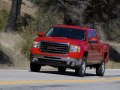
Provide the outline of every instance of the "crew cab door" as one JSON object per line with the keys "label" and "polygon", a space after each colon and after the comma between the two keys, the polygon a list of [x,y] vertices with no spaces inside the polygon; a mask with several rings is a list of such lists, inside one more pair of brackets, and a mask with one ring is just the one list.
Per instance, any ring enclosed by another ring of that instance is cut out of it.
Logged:
{"label": "crew cab door", "polygon": [[88,54],[87,61],[88,63],[92,63],[93,62],[94,54],[93,44],[90,42],[89,41],[91,37],[92,39],[92,31],[90,30],[88,30],[88,36],[87,34],[88,40],[87,39],[88,43],[87,45],[88,49]]}
{"label": "crew cab door", "polygon": [[93,38],[97,39],[93,42],[91,42],[91,43],[93,47],[94,55],[93,54],[94,58],[93,56],[94,62],[99,63],[100,61],[100,46],[97,34],[95,30],[91,30],[92,34],[92,38]]}
{"label": "crew cab door", "polygon": [[100,61],[100,46],[97,34],[96,35],[96,31],[91,29],[92,30],[88,30],[88,48],[89,46],[88,55],[88,63],[99,63]]}

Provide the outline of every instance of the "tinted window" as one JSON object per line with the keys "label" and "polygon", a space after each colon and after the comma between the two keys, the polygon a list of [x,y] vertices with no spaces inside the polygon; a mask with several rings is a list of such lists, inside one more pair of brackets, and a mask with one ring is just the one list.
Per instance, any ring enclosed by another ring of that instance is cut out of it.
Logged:
{"label": "tinted window", "polygon": [[95,37],[96,37],[96,31],[92,30],[92,36]]}
{"label": "tinted window", "polygon": [[88,39],[92,37],[91,31],[89,29],[88,34]]}
{"label": "tinted window", "polygon": [[85,40],[85,39],[86,34],[85,36],[86,32],[87,31],[75,29],[71,28],[52,28],[47,32],[46,36],[55,37],[62,37],[74,39]]}

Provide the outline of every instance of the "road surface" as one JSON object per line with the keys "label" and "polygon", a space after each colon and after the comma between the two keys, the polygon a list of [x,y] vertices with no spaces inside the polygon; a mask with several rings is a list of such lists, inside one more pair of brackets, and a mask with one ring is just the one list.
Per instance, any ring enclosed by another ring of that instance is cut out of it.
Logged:
{"label": "road surface", "polygon": [[27,70],[7,70],[1,69],[0,72],[0,90],[120,90],[120,69],[116,69],[112,70],[113,69],[106,70],[105,76],[103,77],[99,77],[95,75],[95,71],[93,70],[87,70],[85,77],[81,77],[75,76],[74,71],[70,70],[69,70],[65,73],[61,74],[54,70],[50,71],[42,71],[37,73],[35,72],[31,72]]}

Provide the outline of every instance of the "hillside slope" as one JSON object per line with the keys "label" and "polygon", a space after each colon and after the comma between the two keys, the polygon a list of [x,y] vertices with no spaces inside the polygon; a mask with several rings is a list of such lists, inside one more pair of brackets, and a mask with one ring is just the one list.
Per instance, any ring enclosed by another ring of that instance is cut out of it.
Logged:
{"label": "hillside slope", "polygon": [[[33,33],[35,34],[37,32],[35,32],[33,28],[42,29],[43,31],[44,29],[44,28],[48,27],[52,24],[50,23],[55,23],[55,22],[52,17],[52,19],[51,22],[47,21],[51,19],[50,14],[48,15],[49,14],[43,15],[45,14],[41,15],[40,19],[38,19],[37,23],[38,24],[40,25],[37,25],[43,27],[41,28],[37,27],[36,24],[36,23],[31,25],[28,29],[30,30],[23,30],[22,34],[24,34],[24,37],[23,37],[19,34],[18,33],[14,35],[15,34],[11,34],[0,32],[0,68],[11,68],[9,67],[24,69],[29,68],[29,63],[28,59],[25,54],[27,54],[29,57],[29,46],[30,46],[34,36]],[[116,43],[114,43],[108,42],[110,46],[110,60],[108,64],[107,65],[108,68],[120,68],[120,44]],[[37,6],[36,6],[27,0],[23,0],[21,10],[21,15],[27,14],[34,17],[35,16],[38,9]],[[11,4],[11,0],[0,0],[0,10],[4,10],[8,12],[10,11]],[[101,39],[106,39],[105,33],[101,31],[103,30],[104,27],[99,25],[98,25],[99,27],[97,27],[99,31],[100,36],[101,34]],[[110,28],[115,26],[114,24],[110,24],[109,27]],[[118,34],[120,34],[119,33],[117,29],[119,29],[118,27],[114,32],[116,31],[117,33]],[[116,37],[118,36],[116,34],[115,33],[114,36]],[[25,47],[23,47],[23,44],[25,44]],[[22,51],[24,48],[24,54]],[[0,17],[0,19],[3,18],[5,17]],[[106,30],[109,30],[107,27]],[[42,20],[40,21],[42,22],[38,22],[38,21]],[[3,20],[0,20],[1,21],[3,22]],[[31,27],[33,26],[33,27],[32,29]],[[111,33],[113,34],[113,32]],[[57,20],[58,22],[58,19]],[[6,23],[5,24],[6,26]],[[119,40],[120,42],[120,39]]]}
{"label": "hillside slope", "polygon": [[[0,68],[13,68],[13,67],[17,69],[27,69],[25,68],[29,67],[29,63],[27,62],[29,62],[27,58],[22,52],[22,45],[25,41],[18,33],[14,34],[10,34],[2,32],[0,32]],[[34,17],[37,10],[37,7],[27,0],[23,0],[21,10],[21,15],[27,14],[33,17],[33,15]],[[9,13],[11,6],[11,0],[0,0],[0,10],[3,10],[8,12]],[[4,19],[4,17],[3,17],[4,15],[1,15],[0,18],[1,23]],[[4,14],[6,13],[1,13]],[[1,29],[0,31],[2,31]]]}
{"label": "hillside slope", "polygon": [[[27,0],[22,0],[21,14],[24,15],[25,13],[33,16],[33,14],[34,16],[37,10],[37,6],[36,6],[29,1]],[[8,11],[9,13],[11,6],[11,0],[0,0],[0,10],[3,9]]]}

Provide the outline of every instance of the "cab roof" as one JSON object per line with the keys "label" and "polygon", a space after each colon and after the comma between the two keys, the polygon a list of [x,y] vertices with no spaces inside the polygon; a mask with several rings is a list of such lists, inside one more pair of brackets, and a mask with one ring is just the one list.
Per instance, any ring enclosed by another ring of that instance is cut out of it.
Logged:
{"label": "cab roof", "polygon": [[[87,30],[91,30],[90,28],[84,27],[74,26],[70,25],[58,24],[59,25],[55,25],[52,27],[63,28],[71,28],[76,29]],[[93,30],[95,29],[91,29]]]}

